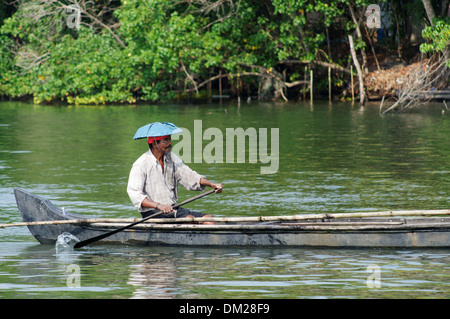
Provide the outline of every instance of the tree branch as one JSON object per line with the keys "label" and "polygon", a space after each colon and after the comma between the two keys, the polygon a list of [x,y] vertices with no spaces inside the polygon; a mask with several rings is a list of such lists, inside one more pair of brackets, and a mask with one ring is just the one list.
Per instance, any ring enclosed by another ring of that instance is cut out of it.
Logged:
{"label": "tree branch", "polygon": [[434,59],[437,55],[436,61],[433,63],[431,58],[428,62],[429,65],[421,66],[417,69],[411,72],[404,79],[404,84],[402,89],[398,91],[398,100],[391,106],[381,113],[384,114],[395,109],[405,110],[416,107],[417,105],[425,100],[431,99],[431,93],[427,97],[428,90],[432,89],[437,82],[439,82],[446,73],[446,52],[443,54],[435,54]]}
{"label": "tree branch", "polygon": [[[329,67],[333,69],[351,74],[351,70],[343,67],[335,63],[328,62],[322,61],[314,61],[315,64],[320,65],[325,67]],[[283,64],[290,64],[288,63],[297,64],[310,64],[310,62],[306,60],[283,60],[278,63]]]}

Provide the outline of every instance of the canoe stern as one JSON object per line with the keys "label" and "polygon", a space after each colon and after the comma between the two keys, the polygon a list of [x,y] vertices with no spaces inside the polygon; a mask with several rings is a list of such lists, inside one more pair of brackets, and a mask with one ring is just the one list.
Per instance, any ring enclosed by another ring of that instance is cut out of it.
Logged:
{"label": "canoe stern", "polygon": [[[24,222],[47,221],[70,219],[64,215],[63,211],[48,200],[19,188],[15,188],[14,191],[16,202],[22,218]],[[45,226],[44,224],[40,226],[27,226],[32,234],[40,243],[47,244],[51,244],[55,242],[57,237],[64,231],[60,227],[56,227],[52,225]]]}

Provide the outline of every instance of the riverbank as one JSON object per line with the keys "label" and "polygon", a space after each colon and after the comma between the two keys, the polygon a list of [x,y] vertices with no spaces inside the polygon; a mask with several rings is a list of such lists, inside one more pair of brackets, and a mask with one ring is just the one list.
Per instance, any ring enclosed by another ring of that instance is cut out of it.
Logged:
{"label": "riverbank", "polygon": [[[371,100],[381,100],[383,97],[388,98],[397,98],[400,90],[404,89],[406,83],[413,74],[426,70],[428,66],[429,61],[427,58],[426,60],[413,63],[406,65],[403,63],[397,63],[386,69],[374,70],[367,74],[364,79],[364,84],[367,91],[368,98]],[[434,88],[430,90],[425,90],[421,92],[417,92],[417,98],[423,98],[431,100],[450,100],[450,85],[445,88],[440,89]]]}
{"label": "riverbank", "polygon": [[[137,96],[132,99],[114,102],[113,104],[135,105],[173,102],[175,103],[208,102],[236,101],[245,103],[258,101],[262,102],[281,101],[288,101],[292,102],[304,100],[310,101],[310,78],[301,85],[294,88],[284,88],[285,94],[280,94],[281,88],[275,88],[262,94],[258,91],[253,92],[247,87],[239,87],[232,81],[225,79],[220,84],[220,88],[211,88],[199,90],[197,93],[180,91],[168,100],[149,101],[141,99]],[[406,87],[408,80],[421,70],[425,72],[429,66],[430,61],[425,59],[407,64],[402,59],[392,58],[392,54],[377,54],[378,63],[372,56],[367,63],[370,71],[363,75],[364,88],[368,101],[379,101],[383,99],[387,101],[397,101],[398,93]],[[43,101],[38,101],[31,95],[16,97],[0,95],[0,101],[13,101],[39,104],[62,105],[81,104],[104,105],[111,104],[100,98],[84,98],[81,103],[73,97]],[[331,93],[322,87],[313,91],[313,100],[318,102],[332,100],[337,101],[350,99],[352,95],[351,78],[348,74],[345,80],[348,84],[347,89],[340,91],[333,89]],[[414,97],[421,100],[432,101],[443,101],[450,100],[450,83],[445,88],[433,88],[417,92]],[[315,76],[313,87],[324,81],[326,71],[323,67],[316,78]],[[356,71],[353,77],[353,96],[355,97],[359,94]],[[332,76],[330,81],[334,81]]]}

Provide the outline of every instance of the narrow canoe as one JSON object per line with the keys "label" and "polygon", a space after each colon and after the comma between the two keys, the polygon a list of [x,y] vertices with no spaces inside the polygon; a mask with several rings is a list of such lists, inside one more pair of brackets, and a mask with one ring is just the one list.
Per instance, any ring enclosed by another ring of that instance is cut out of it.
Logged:
{"label": "narrow canoe", "polygon": [[[215,225],[197,224],[198,219],[185,218],[181,219],[154,219],[115,234],[102,240],[98,244],[156,245],[197,246],[253,246],[276,247],[284,246],[297,247],[450,247],[450,216],[450,210],[438,211],[409,211],[370,213],[320,214],[279,216],[212,218]],[[31,233],[42,244],[54,244],[60,234],[67,232],[75,236],[82,241],[109,232],[139,219],[116,219],[94,218],[73,214],[57,207],[48,200],[16,187],[14,191],[18,207],[24,221],[23,225],[27,225]]]}

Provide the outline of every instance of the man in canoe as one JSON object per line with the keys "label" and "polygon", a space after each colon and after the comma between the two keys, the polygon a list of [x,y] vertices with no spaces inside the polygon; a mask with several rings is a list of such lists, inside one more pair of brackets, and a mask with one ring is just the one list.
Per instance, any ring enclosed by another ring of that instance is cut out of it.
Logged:
{"label": "man in canoe", "polygon": [[222,192],[222,184],[209,181],[203,176],[194,171],[184,164],[180,158],[171,152],[172,144],[171,139],[171,135],[183,131],[171,123],[161,122],[155,122],[142,127],[135,134],[134,139],[138,139],[147,138],[147,142],[149,146],[149,150],[138,158],[133,165],[130,172],[127,189],[128,194],[133,204],[141,214],[143,218],[160,211],[164,212],[163,218],[172,217],[178,218],[185,217],[209,217],[211,216],[182,207],[175,209],[172,207],[177,203],[178,197],[178,183],[188,190],[197,191],[202,190],[207,186],[212,187],[216,193]]}

